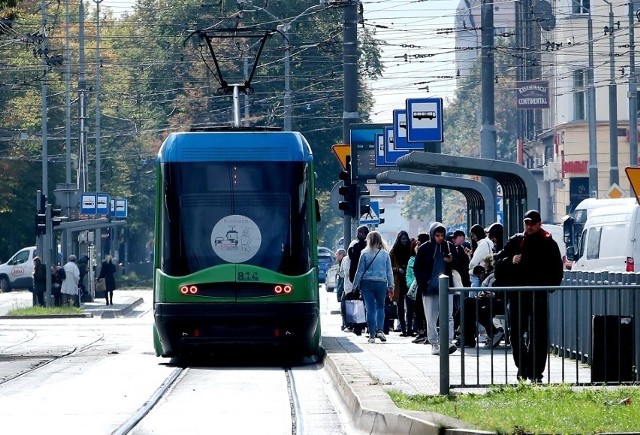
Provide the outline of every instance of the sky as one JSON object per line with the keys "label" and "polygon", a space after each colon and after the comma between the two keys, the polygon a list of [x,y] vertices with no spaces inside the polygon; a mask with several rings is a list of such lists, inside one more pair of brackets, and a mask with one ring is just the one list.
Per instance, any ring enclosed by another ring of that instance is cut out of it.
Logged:
{"label": "sky", "polygon": [[455,85],[454,48],[454,34],[450,31],[454,25],[455,12],[459,0],[362,0],[364,11],[365,25],[375,29],[377,39],[385,42],[382,58],[385,66],[384,77],[373,84],[372,89],[376,101],[372,111],[372,122],[393,123],[392,110],[405,108],[406,98],[419,98],[452,97]]}
{"label": "sky", "polygon": [[[459,0],[361,0],[365,26],[375,31],[376,38],[383,43],[382,59],[385,69],[383,77],[370,86],[376,101],[371,111],[373,122],[393,123],[392,114],[394,109],[403,109],[407,98],[452,98],[455,85],[454,48],[454,33],[449,31],[453,28],[455,13]],[[136,0],[103,0],[100,6],[110,8],[116,15],[130,10]]]}

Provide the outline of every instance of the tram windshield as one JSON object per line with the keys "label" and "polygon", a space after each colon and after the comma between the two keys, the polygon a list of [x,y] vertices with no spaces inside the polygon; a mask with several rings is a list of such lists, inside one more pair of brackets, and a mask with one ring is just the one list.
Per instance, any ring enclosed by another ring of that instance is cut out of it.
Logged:
{"label": "tram windshield", "polygon": [[162,164],[163,202],[160,206],[163,239],[161,258],[163,272],[173,276],[184,276],[217,265],[229,263],[251,264],[289,275],[300,275],[309,271],[311,263],[311,217],[308,211],[309,189],[307,175],[307,163],[301,162],[183,162]]}

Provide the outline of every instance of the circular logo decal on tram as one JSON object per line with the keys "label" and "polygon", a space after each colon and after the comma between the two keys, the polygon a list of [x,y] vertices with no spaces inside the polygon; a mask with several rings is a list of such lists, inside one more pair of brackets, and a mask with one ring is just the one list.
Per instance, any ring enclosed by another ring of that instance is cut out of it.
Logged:
{"label": "circular logo decal on tram", "polygon": [[211,244],[215,253],[223,260],[232,263],[242,263],[247,261],[253,257],[259,250],[262,242],[260,230],[253,220],[243,215],[230,215],[217,222],[211,233]]}

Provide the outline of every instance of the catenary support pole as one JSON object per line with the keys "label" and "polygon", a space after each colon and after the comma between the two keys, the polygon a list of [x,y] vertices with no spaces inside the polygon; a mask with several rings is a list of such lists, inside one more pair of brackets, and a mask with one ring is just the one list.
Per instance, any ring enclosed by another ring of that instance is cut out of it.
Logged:
{"label": "catenary support pole", "polygon": [[635,7],[634,9],[635,0],[631,0],[629,3],[628,17],[629,23],[629,95],[629,106],[630,158],[630,166],[638,166],[638,145],[637,147],[638,136],[637,132],[638,126],[637,109],[638,111],[637,86],[637,80],[635,64]]}
{"label": "catenary support pole", "polygon": [[[344,99],[343,103],[344,107],[343,116],[343,143],[350,144],[350,125],[359,121],[359,116],[357,108],[358,98],[358,87],[357,64],[358,55],[357,50],[357,8],[358,2],[355,0],[348,0],[344,8],[343,45],[343,63]],[[351,216],[345,216],[343,223],[344,244],[347,248],[352,237]]]}

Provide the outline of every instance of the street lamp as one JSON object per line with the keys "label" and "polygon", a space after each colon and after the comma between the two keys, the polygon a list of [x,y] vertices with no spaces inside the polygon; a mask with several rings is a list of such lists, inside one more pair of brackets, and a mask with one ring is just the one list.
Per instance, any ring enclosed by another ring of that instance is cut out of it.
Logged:
{"label": "street lamp", "polygon": [[[293,23],[300,18],[317,9],[326,5],[326,0],[319,0],[319,4],[311,6],[287,22],[278,25],[277,30],[285,37],[285,47],[284,70],[285,77],[284,96],[284,131],[292,131],[292,121],[290,77],[290,62],[291,54],[288,33]],[[278,22],[284,21],[277,17],[266,9],[259,6],[253,5],[251,0],[237,0],[240,7],[243,8],[247,5],[252,6],[254,10],[264,12]]]}

